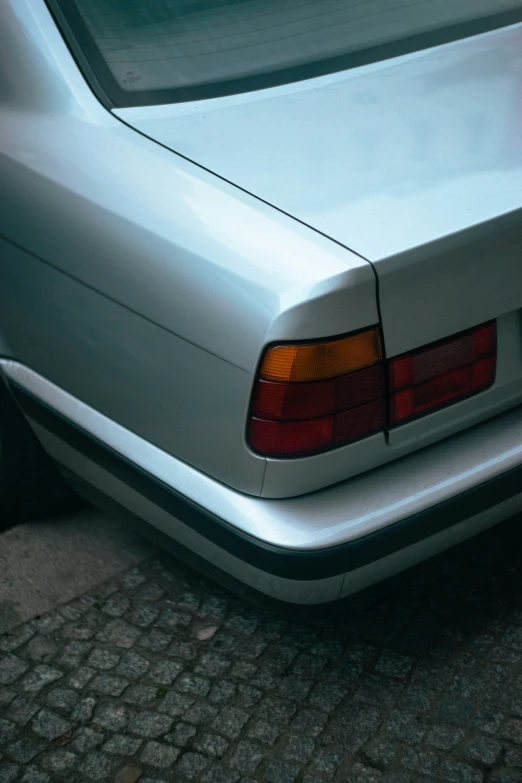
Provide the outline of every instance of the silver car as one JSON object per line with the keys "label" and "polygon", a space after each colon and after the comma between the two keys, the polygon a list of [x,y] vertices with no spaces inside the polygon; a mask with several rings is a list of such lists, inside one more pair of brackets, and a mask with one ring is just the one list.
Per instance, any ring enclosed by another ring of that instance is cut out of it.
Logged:
{"label": "silver car", "polygon": [[522,503],[522,1],[518,0],[131,0],[3,0],[0,6],[0,491],[4,524],[55,510],[67,495],[63,474],[100,502],[123,509],[169,539],[178,555],[223,582],[290,603],[323,604],[356,593],[520,511]]}

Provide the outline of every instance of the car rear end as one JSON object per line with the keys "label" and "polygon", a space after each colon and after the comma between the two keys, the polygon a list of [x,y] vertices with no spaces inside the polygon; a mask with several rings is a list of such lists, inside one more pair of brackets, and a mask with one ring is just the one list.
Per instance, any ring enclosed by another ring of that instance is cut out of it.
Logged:
{"label": "car rear end", "polygon": [[[373,64],[244,93],[147,106],[132,81],[130,106],[101,105],[100,78],[93,80],[63,6],[22,3],[10,17],[11,28],[30,34],[33,67],[17,78],[50,83],[47,105],[28,111],[25,90],[4,109],[2,161],[11,196],[4,211],[0,338],[3,375],[49,454],[84,483],[165,534],[181,555],[223,581],[245,584],[267,596],[296,603],[324,603],[355,592],[489,527],[522,508],[522,191],[520,138],[498,135],[498,124],[507,125],[522,78],[514,67],[522,24],[512,23]],[[472,121],[481,106],[475,90],[484,62],[508,50],[495,75],[498,101],[492,109],[493,136],[481,137]],[[456,98],[457,73],[463,85],[454,115],[442,116],[436,108]],[[464,125],[476,142],[468,160],[457,143]],[[410,138],[430,118],[422,155]],[[429,80],[445,86],[429,100],[418,92]],[[399,115],[392,144],[385,141],[395,112]],[[336,154],[317,142],[322,126]],[[96,150],[87,169],[78,151]],[[24,46],[11,38],[9,43],[17,57]],[[29,198],[30,224],[22,217]],[[374,116],[390,120],[377,128]]]}

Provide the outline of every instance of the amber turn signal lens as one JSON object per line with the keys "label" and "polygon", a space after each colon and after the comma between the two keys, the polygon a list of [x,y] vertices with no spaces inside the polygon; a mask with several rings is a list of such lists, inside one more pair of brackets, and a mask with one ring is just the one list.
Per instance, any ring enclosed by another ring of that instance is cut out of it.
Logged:
{"label": "amber turn signal lens", "polygon": [[268,350],[263,360],[259,376],[266,380],[284,382],[306,382],[323,380],[347,374],[381,362],[382,354],[379,329],[373,328],[345,338],[312,344],[276,346]]}

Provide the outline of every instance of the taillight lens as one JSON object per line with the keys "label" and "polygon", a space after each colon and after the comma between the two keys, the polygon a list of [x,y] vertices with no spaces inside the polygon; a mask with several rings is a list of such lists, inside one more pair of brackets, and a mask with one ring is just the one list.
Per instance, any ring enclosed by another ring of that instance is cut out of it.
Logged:
{"label": "taillight lens", "polygon": [[388,364],[388,377],[390,393],[389,425],[394,426],[439,407],[456,402],[484,389],[493,384],[496,372],[496,325],[494,321],[479,327],[390,360]]}
{"label": "taillight lens", "polygon": [[265,456],[280,457],[295,457],[315,454],[347,444],[460,400],[485,389],[494,383],[496,371],[496,321],[481,326],[392,359],[387,362],[388,387],[389,395],[387,417],[384,370],[379,328],[375,327],[343,338],[296,345],[277,345],[268,349],[263,358],[253,396],[248,432],[249,445],[257,452]]}
{"label": "taillight lens", "polygon": [[376,327],[344,338],[299,345],[280,345],[268,349],[261,364],[260,375],[254,393],[249,430],[249,443],[254,450],[266,456],[282,457],[307,455],[324,451],[354,441],[383,429],[385,422],[384,376],[379,329]]}

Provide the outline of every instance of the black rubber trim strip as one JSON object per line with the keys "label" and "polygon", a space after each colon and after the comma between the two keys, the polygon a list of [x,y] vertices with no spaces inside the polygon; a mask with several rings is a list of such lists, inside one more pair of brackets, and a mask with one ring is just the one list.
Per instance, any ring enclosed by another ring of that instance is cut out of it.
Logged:
{"label": "black rubber trim strip", "polygon": [[93,90],[107,107],[127,108],[126,107],[195,101],[258,90],[296,82],[393,58],[516,24],[522,22],[522,9],[509,10],[415,35],[402,40],[385,43],[313,63],[281,69],[272,73],[255,75],[214,83],[204,83],[186,87],[141,91],[126,91],[120,87],[100,52],[73,0],[47,0],[48,5],[81,70]]}
{"label": "black rubber trim strip", "polygon": [[177,518],[216,545],[243,561],[270,574],[292,580],[311,581],[338,575],[371,563],[474,516],[522,492],[522,465],[453,498],[362,538],[331,548],[320,550],[291,550],[267,544],[240,531],[175,491],[73,424],[11,381],[10,387],[19,405],[27,416],[152,502]]}

